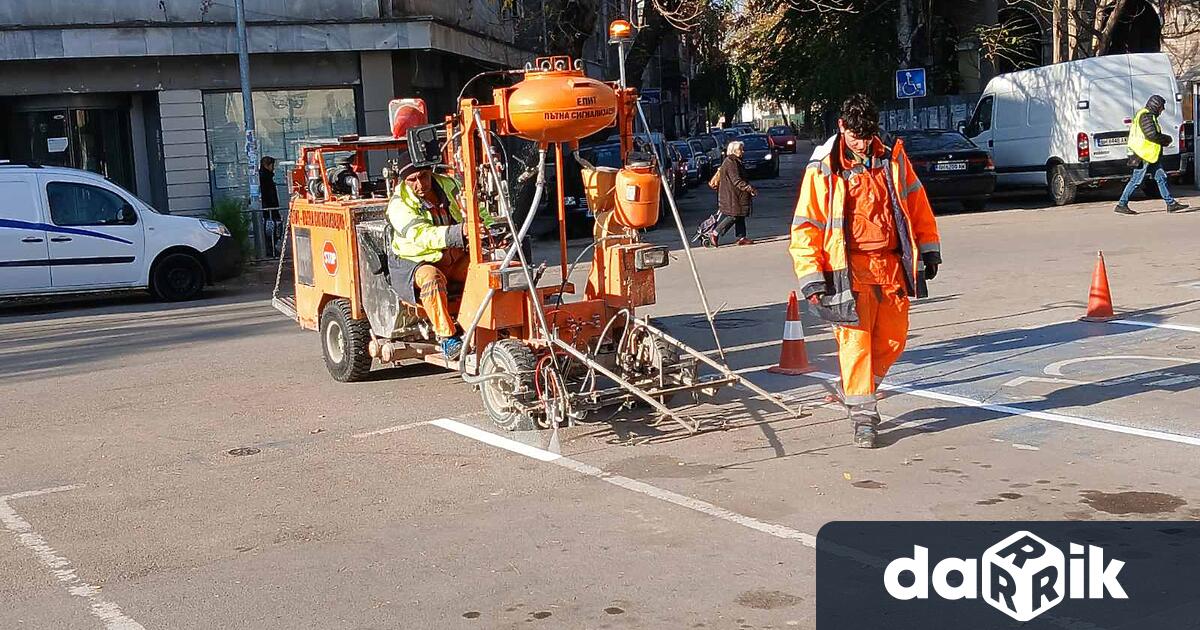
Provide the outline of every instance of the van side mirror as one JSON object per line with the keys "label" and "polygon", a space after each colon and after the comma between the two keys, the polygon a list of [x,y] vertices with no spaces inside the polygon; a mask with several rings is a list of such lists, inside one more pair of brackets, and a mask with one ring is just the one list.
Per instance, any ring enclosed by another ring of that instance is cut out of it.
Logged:
{"label": "van side mirror", "polygon": [[963,133],[965,135],[966,130],[967,126],[967,122],[964,120],[958,121],[956,125],[956,129],[959,133]]}
{"label": "van side mirror", "polygon": [[137,223],[138,218],[138,214],[131,204],[125,203],[122,207],[119,213],[118,222],[124,225],[133,225]]}
{"label": "van side mirror", "polygon": [[407,134],[408,150],[413,166],[419,168],[429,168],[442,163],[441,141],[445,136],[444,126],[437,124],[431,124],[409,128]]}

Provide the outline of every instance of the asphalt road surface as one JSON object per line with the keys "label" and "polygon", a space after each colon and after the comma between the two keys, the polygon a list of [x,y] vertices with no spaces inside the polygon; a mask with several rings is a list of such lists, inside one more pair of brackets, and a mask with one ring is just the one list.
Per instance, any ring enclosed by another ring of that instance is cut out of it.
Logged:
{"label": "asphalt road surface", "polygon": [[[909,349],[889,378],[880,449],[854,449],[842,410],[824,402],[837,366],[828,327],[806,316],[807,349],[819,372],[801,377],[773,376],[787,295],[794,287],[785,241],[803,159],[785,155],[780,179],[763,181],[749,229],[756,245],[695,251],[731,366],[806,411],[793,418],[735,388],[693,410],[707,430],[691,437],[668,425],[649,427],[639,412],[561,431],[561,454],[550,452],[548,432],[498,434],[484,417],[478,396],[453,375],[423,365],[378,370],[366,384],[336,384],[325,371],[317,339],[270,309],[265,286],[224,287],[198,303],[165,306],[139,296],[7,307],[0,316],[0,628],[76,629],[197,628],[809,628],[814,624],[814,535],[832,520],[953,519],[1200,519],[1195,409],[1200,403],[1200,274],[1194,254],[1200,214],[1168,215],[1153,201],[1134,202],[1145,215],[1116,216],[1109,197],[1055,209],[1035,195],[1006,198],[986,213],[945,213],[939,218],[945,263],[927,299],[914,304]],[[714,349],[681,251],[658,278],[659,301],[649,314],[702,349]],[[1097,250],[1103,249],[1120,322],[1080,323]],[[689,232],[714,207],[713,193],[698,189],[681,201]],[[650,238],[668,243],[674,233],[659,229]]]}

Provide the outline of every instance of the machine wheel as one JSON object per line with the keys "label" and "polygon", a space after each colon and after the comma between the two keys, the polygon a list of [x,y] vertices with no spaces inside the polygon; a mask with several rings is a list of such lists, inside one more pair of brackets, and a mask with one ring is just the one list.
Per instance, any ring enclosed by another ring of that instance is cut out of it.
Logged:
{"label": "machine wheel", "polygon": [[[481,385],[481,395],[484,406],[492,420],[499,428],[509,431],[524,431],[533,430],[537,427],[535,418],[529,413],[518,409],[514,403],[529,403],[534,395],[534,377],[538,362],[530,348],[522,342],[512,339],[501,339],[490,344],[485,350],[480,362],[480,376],[507,374],[513,378],[497,378],[484,381]],[[513,392],[518,387],[530,393],[520,397]]]}
{"label": "machine wheel", "polygon": [[1056,164],[1051,166],[1048,175],[1048,190],[1053,203],[1058,206],[1068,205],[1074,202],[1077,190],[1076,186],[1070,183],[1067,174],[1065,166],[1061,164]]}
{"label": "machine wheel", "polygon": [[370,340],[370,326],[368,321],[353,318],[349,301],[345,299],[335,299],[327,303],[320,315],[319,328],[325,362],[330,373],[338,382],[354,382],[363,380],[370,371],[372,360],[368,351]]}
{"label": "machine wheel", "polygon": [[153,295],[163,300],[171,302],[192,300],[200,296],[204,289],[206,277],[204,267],[196,257],[186,253],[172,253],[159,260],[154,266],[150,279],[150,290]]}

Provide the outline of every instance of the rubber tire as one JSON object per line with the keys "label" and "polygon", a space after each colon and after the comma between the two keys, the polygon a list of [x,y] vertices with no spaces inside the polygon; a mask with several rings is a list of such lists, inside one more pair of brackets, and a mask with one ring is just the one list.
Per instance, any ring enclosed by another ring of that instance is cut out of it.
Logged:
{"label": "rubber tire", "polygon": [[1061,164],[1055,164],[1050,167],[1047,180],[1048,193],[1054,205],[1059,206],[1068,205],[1074,203],[1077,191],[1077,187],[1070,183],[1067,174],[1065,166]]}
{"label": "rubber tire", "polygon": [[[355,382],[364,380],[370,372],[372,361],[368,349],[371,337],[369,321],[352,318],[350,301],[340,298],[329,301],[322,310],[319,320],[319,331],[322,350],[327,368],[337,382]],[[341,328],[343,344],[341,361],[334,361],[328,343],[331,325]]]}
{"label": "rubber tire", "polygon": [[[486,376],[498,373],[522,374],[523,384],[530,392],[534,389],[534,372],[537,366],[537,360],[531,349],[523,342],[513,339],[501,339],[492,343],[485,349],[480,361],[480,375]],[[493,422],[498,428],[508,431],[528,431],[537,429],[535,418],[528,414],[515,411],[503,412],[495,408],[490,398],[497,385],[505,381],[489,380],[480,385],[480,394],[485,408]],[[501,390],[495,394],[505,395]]]}
{"label": "rubber tire", "polygon": [[206,282],[206,272],[201,262],[195,255],[178,252],[169,254],[156,262],[150,276],[149,289],[154,296],[162,300],[170,302],[189,301],[202,296]]}
{"label": "rubber tire", "polygon": [[976,198],[972,199],[965,199],[961,202],[965,211],[970,212],[977,212],[982,211],[985,209],[987,202],[987,198]]}

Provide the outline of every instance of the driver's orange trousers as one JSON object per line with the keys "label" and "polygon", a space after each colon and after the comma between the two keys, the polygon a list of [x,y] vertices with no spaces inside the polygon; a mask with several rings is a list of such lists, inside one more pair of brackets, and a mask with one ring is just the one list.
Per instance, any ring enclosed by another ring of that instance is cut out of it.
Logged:
{"label": "driver's orange trousers", "polygon": [[469,257],[466,251],[457,249],[445,249],[440,260],[435,263],[425,263],[417,267],[414,274],[414,282],[418,290],[418,297],[427,317],[430,321],[436,335],[440,338],[453,337],[457,332],[457,325],[450,312],[447,288],[449,282],[461,283],[465,281],[469,267]]}

